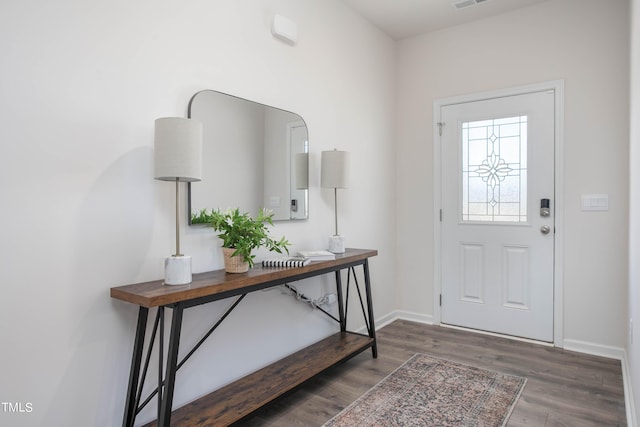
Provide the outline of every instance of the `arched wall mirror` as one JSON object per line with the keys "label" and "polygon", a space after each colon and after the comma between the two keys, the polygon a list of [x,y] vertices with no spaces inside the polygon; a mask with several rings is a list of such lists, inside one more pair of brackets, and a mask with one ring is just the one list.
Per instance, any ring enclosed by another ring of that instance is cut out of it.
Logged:
{"label": "arched wall mirror", "polygon": [[263,207],[274,212],[273,220],[299,220],[308,218],[308,132],[304,120],[297,114],[212,90],[203,90],[195,94],[189,102],[188,117],[200,120],[203,124],[203,158],[202,181],[188,183],[189,225],[192,217],[203,209],[216,209],[239,208],[254,215]]}

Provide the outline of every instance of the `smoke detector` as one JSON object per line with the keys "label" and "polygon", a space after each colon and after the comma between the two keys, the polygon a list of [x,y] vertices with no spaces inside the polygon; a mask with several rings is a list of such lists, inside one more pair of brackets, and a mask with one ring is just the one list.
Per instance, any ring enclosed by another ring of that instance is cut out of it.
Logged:
{"label": "smoke detector", "polygon": [[463,0],[452,3],[452,6],[456,8],[456,9],[460,9],[475,5],[486,2],[488,0]]}

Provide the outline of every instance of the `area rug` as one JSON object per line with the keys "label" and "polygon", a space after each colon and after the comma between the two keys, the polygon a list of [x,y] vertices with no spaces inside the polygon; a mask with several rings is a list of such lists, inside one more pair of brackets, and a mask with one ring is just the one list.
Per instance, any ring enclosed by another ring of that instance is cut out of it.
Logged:
{"label": "area rug", "polygon": [[343,427],[440,426],[444,427],[455,426],[475,427],[504,426],[524,387],[527,379],[431,357],[423,354],[416,354],[357,400],[325,424],[324,427]]}

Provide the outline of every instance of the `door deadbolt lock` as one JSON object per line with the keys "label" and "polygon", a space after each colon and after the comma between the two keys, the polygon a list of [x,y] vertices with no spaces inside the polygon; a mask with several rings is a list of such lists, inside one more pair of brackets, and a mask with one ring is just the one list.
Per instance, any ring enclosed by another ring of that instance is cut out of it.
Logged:
{"label": "door deadbolt lock", "polygon": [[551,230],[550,226],[546,225],[545,225],[540,228],[541,233],[545,235],[549,234]]}
{"label": "door deadbolt lock", "polygon": [[550,199],[545,199],[544,197],[540,202],[540,216],[542,217],[546,217],[550,216]]}

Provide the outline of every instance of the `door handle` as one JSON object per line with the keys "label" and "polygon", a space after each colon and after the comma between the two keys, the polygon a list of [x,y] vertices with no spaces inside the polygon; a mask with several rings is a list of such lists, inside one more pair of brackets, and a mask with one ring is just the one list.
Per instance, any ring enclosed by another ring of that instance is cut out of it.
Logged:
{"label": "door handle", "polygon": [[551,229],[550,226],[546,225],[545,225],[540,228],[541,233],[545,235],[550,233]]}

